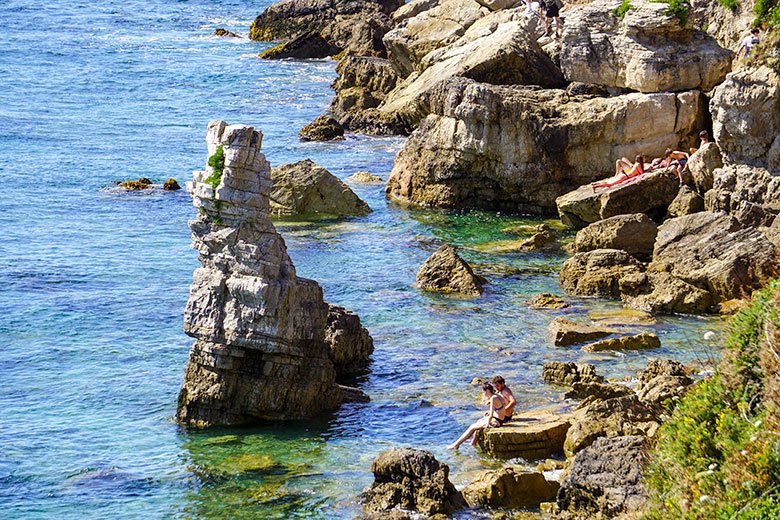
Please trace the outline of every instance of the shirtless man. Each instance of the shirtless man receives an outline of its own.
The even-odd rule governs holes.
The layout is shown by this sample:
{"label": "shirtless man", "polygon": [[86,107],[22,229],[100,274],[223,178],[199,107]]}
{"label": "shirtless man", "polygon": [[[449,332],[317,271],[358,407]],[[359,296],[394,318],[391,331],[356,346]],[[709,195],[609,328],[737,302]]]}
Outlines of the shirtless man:
{"label": "shirtless man", "polygon": [[491,381],[497,392],[504,400],[505,404],[505,415],[504,422],[508,421],[512,418],[517,401],[510,388],[506,386],[504,378],[501,376],[494,376]]}

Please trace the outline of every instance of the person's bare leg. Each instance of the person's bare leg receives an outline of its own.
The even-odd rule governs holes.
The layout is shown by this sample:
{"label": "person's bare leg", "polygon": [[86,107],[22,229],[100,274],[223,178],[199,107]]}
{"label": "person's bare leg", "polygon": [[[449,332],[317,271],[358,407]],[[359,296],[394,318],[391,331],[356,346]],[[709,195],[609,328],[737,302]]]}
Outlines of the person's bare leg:
{"label": "person's bare leg", "polygon": [[623,157],[623,158],[617,160],[616,163],[615,175],[620,175],[618,174],[624,173],[624,169],[628,168],[629,170],[632,166],[632,164],[627,158]]}
{"label": "person's bare leg", "polygon": [[484,418],[480,420],[472,424],[454,443],[447,446],[447,449],[453,450],[458,449],[460,445],[472,436],[476,430],[485,428]]}

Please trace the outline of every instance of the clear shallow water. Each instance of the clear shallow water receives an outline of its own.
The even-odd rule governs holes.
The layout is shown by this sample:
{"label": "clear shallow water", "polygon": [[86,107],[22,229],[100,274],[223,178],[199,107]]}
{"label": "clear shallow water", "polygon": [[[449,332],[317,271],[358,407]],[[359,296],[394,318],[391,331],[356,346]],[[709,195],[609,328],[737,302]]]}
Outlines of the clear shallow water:
{"label": "clear shallow water", "polygon": [[[195,213],[185,193],[119,194],[107,189],[114,181],[147,176],[159,182],[174,176],[182,182],[205,161],[204,131],[210,118],[254,125],[265,133],[264,151],[273,165],[310,157],[342,178],[363,169],[386,177],[402,141],[351,136],[340,144],[300,143],[296,131],[328,107],[334,62],[267,62],[252,58],[268,44],[209,36],[219,26],[242,33],[269,1],[131,1],[77,2],[10,0],[0,4],[5,43],[0,48],[0,170],[5,196],[0,218],[0,382],[0,511],[10,518],[175,517],[349,518],[359,511],[353,497],[370,482],[369,464],[380,450],[402,444],[429,449],[451,465],[454,482],[467,483],[471,471],[498,464],[466,448],[453,455],[443,450],[479,412],[471,378],[500,373],[507,378],[525,409],[560,402],[561,391],[541,383],[541,363],[552,359],[594,362],[607,377],[624,378],[643,366],[648,354],[598,355],[552,347],[544,334],[553,313],[528,309],[523,302],[539,291],[561,292],[555,277],[564,255],[499,253],[501,241],[517,239],[503,228],[540,221],[482,213],[411,211],[386,202],[381,185],[353,187],[375,211],[368,217],[315,223],[279,222],[299,274],[319,280],[329,300],[357,311],[374,336],[376,348],[370,373],[356,381],[373,398],[370,404],[351,405],[312,422],[188,433],[171,421],[191,339],[181,332],[181,314],[196,261],[185,222]],[[412,287],[417,266],[442,242],[455,244],[491,282],[486,296],[473,300],[422,294]],[[700,341],[703,331],[721,326],[714,320],[668,317],[649,328],[661,334],[663,347],[652,355],[705,360],[717,347]],[[564,313],[576,316],[619,306],[591,300],[573,300],[575,306]]]}

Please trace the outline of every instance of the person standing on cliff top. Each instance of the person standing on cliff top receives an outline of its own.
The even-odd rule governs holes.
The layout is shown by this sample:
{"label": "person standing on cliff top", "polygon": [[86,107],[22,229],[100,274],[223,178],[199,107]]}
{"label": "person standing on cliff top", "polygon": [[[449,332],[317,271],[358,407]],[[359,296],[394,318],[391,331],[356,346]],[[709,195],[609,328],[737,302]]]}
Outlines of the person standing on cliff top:
{"label": "person standing on cliff top", "polygon": [[559,37],[559,34],[561,26],[561,21],[559,13],[559,10],[562,5],[562,0],[539,0],[540,19],[544,14],[545,18],[545,31],[544,36],[549,36],[551,32],[551,23],[554,17],[556,24],[555,37]]}
{"label": "person standing on cliff top", "polygon": [[746,36],[741,42],[736,53],[737,59],[746,58],[749,54],[754,46],[760,43],[760,32],[758,28],[751,29],[750,35]]}
{"label": "person standing on cliff top", "polygon": [[501,376],[496,376],[491,379],[492,383],[497,392],[504,400],[506,404],[505,409],[505,415],[504,422],[508,421],[512,418],[517,401],[511,389],[505,384],[505,379]]}

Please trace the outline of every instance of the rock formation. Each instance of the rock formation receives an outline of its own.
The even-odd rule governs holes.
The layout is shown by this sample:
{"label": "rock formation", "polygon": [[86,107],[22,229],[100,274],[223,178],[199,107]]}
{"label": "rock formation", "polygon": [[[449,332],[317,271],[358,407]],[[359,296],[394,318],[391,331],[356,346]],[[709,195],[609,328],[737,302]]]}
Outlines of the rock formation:
{"label": "rock formation", "polygon": [[546,480],[542,473],[517,470],[511,467],[506,467],[496,470],[483,471],[463,489],[463,496],[467,503],[471,507],[487,506],[492,507],[501,507],[514,509],[536,507],[542,502],[554,500],[559,487],[558,482]]}
{"label": "rock formation", "polygon": [[190,223],[192,238],[202,266],[195,270],[184,317],[184,331],[197,340],[191,350],[179,399],[177,420],[185,424],[201,427],[222,424],[242,424],[260,419],[281,420],[308,417],[338,405],[344,397],[344,389],[336,384],[336,374],[325,338],[328,310],[318,283],[297,277],[282,237],[276,232],[269,218],[270,167],[260,149],[263,135],[249,126],[229,126],[222,121],[213,121],[208,126],[207,142],[210,159],[208,169],[196,172],[187,187],[199,214]]}
{"label": "rock formation", "polygon": [[306,141],[321,141],[344,140],[344,130],[337,120],[331,117],[325,115],[321,115],[311,122],[303,127],[299,133],[299,139]]}
{"label": "rock formation", "polygon": [[645,271],[645,267],[636,259],[624,251],[613,249],[599,249],[577,254],[565,261],[559,275],[559,281],[564,290],[569,294],[581,296],[597,296],[607,298],[620,298],[621,292],[620,281],[628,275],[639,274]]}
{"label": "rock formation", "polygon": [[[660,155],[665,147],[684,142],[702,126],[704,111],[703,98],[699,92],[650,94],[632,94],[607,98],[572,96],[561,90],[549,90],[520,86],[506,87],[490,85],[455,77],[435,88],[428,97],[430,113],[398,153],[386,190],[392,198],[425,206],[496,209],[526,213],[555,213],[555,199],[583,184],[608,176],[613,171],[615,158],[643,153]],[[670,197],[647,207],[632,207],[627,204],[610,203],[608,207],[630,207],[629,213],[645,212],[658,204],[668,205],[677,193],[677,184],[674,180]],[[611,213],[597,209],[594,217],[580,221],[590,222],[625,212],[621,209]],[[636,192],[627,198],[637,199]]]}
{"label": "rock formation", "polygon": [[617,332],[616,330],[603,327],[595,327],[579,324],[563,317],[557,317],[552,321],[548,327],[548,332],[553,339],[555,345],[560,346],[567,346],[603,338]]}
{"label": "rock formation", "polygon": [[543,364],[542,379],[548,383],[570,385],[577,383],[603,383],[605,379],[601,376],[596,374],[595,367],[590,364],[578,364],[571,362],[547,362]]}
{"label": "rock formation", "polygon": [[429,291],[448,293],[459,293],[471,296],[479,296],[483,291],[483,286],[485,279],[475,274],[470,265],[458,256],[454,248],[447,245],[443,245],[427,259],[418,271],[416,279],[418,288]]}
{"label": "rock formation", "polygon": [[341,49],[324,38],[319,32],[311,31],[297,36],[291,40],[275,46],[261,53],[259,57],[263,59],[292,59],[325,58],[339,53]]}
{"label": "rock formation", "polygon": [[576,236],[573,248],[575,252],[585,252],[597,249],[617,249],[622,250],[638,258],[649,258],[652,254],[653,248],[657,233],[657,225],[644,214],[619,215],[598,221],[579,231]]}
{"label": "rock formation", "polygon": [[375,479],[373,485],[362,492],[361,499],[367,512],[379,513],[398,508],[418,512],[426,515],[443,514],[450,514],[463,505],[462,495],[449,480],[449,467],[439,461],[428,451],[405,448],[394,448],[380,453],[370,467]]}
{"label": "rock formation", "polygon": [[356,216],[365,215],[371,212],[370,207],[363,201],[345,184],[327,170],[317,165],[311,159],[284,165],[273,169],[271,173],[273,187],[270,197],[270,206],[272,215],[283,216],[317,214],[325,216]]}
{"label": "rock formation", "polygon": [[715,39],[703,32],[682,25],[677,17],[671,13],[666,5],[640,0],[633,0],[629,9],[622,18],[612,13],[621,3],[609,0],[571,8],[567,13],[562,39],[561,67],[568,80],[619,88],[626,88],[643,92],[682,91],[696,89],[709,90],[722,81],[730,69],[732,53],[718,45]]}
{"label": "rock formation", "polygon": [[395,118],[382,119],[378,116],[372,115],[371,110],[376,108],[396,86],[399,78],[390,61],[385,59],[369,57],[347,56],[337,63],[336,71],[338,76],[333,86],[336,94],[331,104],[330,110],[342,126],[351,130],[359,130],[364,133],[384,135],[391,134],[408,133],[409,129]]}
{"label": "rock formation", "polygon": [[582,350],[585,352],[618,351],[657,348],[661,346],[660,340],[656,334],[652,333],[639,333],[641,334],[604,339],[584,346]]}
{"label": "rock formation", "polygon": [[528,460],[536,460],[562,453],[565,439],[570,425],[571,415],[557,410],[547,410],[543,409],[517,413],[513,415],[514,419],[501,427],[479,430],[474,434],[478,447],[485,453],[494,457],[509,458],[521,457]]}
{"label": "rock formation", "polygon": [[540,309],[546,309],[557,310],[569,307],[570,305],[561,298],[551,293],[540,293],[532,298],[532,299],[526,302],[531,308]]}
{"label": "rock formation", "polygon": [[337,377],[355,373],[365,368],[374,349],[373,340],[366,328],[362,326],[360,319],[357,315],[341,307],[333,305],[328,305],[328,313],[325,332],[325,340],[329,347],[329,357],[333,364],[336,371]]}

